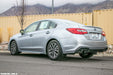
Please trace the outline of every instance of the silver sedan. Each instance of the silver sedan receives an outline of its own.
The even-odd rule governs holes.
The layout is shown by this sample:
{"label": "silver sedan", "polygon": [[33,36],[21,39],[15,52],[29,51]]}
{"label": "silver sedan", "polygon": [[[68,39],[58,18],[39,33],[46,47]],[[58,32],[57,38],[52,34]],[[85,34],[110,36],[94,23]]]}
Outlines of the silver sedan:
{"label": "silver sedan", "polygon": [[9,47],[10,53],[13,55],[20,54],[22,52],[26,52],[35,53],[44,54],[48,55],[49,58],[53,60],[59,60],[66,56],[68,54],[72,54],[79,53],[79,55],[83,58],[88,58],[92,56],[98,52],[103,52],[107,50],[107,42],[105,36],[105,34],[101,28],[92,26],[86,26],[72,21],[59,19],[47,19],[45,20],[41,20],[33,23],[23,30],[21,30],[19,34],[15,35],[14,36],[10,38]]}

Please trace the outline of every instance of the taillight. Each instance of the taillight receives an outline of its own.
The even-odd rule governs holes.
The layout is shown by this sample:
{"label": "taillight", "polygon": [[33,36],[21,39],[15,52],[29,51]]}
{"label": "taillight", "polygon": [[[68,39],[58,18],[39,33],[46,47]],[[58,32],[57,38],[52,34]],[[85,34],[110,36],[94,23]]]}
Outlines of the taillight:
{"label": "taillight", "polygon": [[102,33],[103,36],[106,36],[104,30]]}
{"label": "taillight", "polygon": [[84,29],[78,28],[67,28],[68,31],[74,34],[81,34],[81,35],[89,33]]}

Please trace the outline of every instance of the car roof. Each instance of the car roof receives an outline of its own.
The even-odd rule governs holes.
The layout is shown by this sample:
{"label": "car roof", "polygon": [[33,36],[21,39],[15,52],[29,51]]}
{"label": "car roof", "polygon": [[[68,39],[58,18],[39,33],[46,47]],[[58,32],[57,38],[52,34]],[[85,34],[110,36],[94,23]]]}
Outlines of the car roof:
{"label": "car roof", "polygon": [[61,19],[44,19],[46,20],[50,20],[56,22],[60,22],[58,21],[62,22],[60,21],[64,22],[69,21],[71,20]]}
{"label": "car roof", "polygon": [[62,23],[70,25],[69,24],[75,25],[79,25],[83,26],[83,24],[78,23],[70,20],[62,19],[46,19],[44,20],[49,20],[55,22],[59,24]]}

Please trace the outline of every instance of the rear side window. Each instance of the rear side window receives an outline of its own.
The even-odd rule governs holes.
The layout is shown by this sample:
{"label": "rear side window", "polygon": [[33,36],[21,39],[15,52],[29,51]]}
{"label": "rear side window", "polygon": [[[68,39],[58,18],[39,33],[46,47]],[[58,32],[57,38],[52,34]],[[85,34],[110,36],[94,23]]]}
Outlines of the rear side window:
{"label": "rear side window", "polygon": [[37,29],[42,30],[48,29],[48,27],[49,21],[42,21],[40,24],[39,28]]}
{"label": "rear side window", "polygon": [[58,25],[56,23],[52,22],[50,22],[49,29],[52,29],[56,27]]}

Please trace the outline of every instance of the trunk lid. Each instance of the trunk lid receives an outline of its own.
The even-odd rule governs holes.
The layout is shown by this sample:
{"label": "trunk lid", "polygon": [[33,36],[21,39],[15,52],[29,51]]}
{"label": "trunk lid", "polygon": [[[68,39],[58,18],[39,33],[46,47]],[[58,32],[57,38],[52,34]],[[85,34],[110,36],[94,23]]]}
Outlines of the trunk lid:
{"label": "trunk lid", "polygon": [[88,26],[81,26],[89,32],[87,33],[102,33],[102,29],[100,27]]}
{"label": "trunk lid", "polygon": [[103,40],[102,31],[102,29],[98,27],[90,26],[82,26],[82,28],[87,30],[88,34],[86,34],[84,35],[86,39],[91,40]]}

